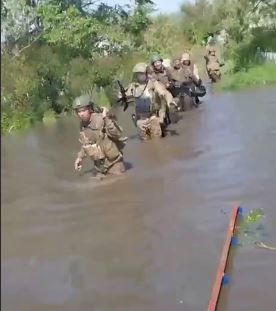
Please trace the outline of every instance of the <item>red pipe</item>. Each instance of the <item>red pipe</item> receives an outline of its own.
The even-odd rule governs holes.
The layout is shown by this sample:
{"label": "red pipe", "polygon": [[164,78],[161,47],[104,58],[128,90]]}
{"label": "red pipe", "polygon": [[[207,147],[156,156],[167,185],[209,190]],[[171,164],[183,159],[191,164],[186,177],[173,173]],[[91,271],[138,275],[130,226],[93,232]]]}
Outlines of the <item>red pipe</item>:
{"label": "red pipe", "polygon": [[239,208],[240,208],[238,204],[235,204],[232,209],[230,220],[228,227],[227,233],[222,252],[219,264],[216,275],[215,281],[213,287],[211,296],[207,310],[208,311],[215,311],[218,301],[221,288],[227,262],[230,247],[232,238],[234,233],[235,225]]}

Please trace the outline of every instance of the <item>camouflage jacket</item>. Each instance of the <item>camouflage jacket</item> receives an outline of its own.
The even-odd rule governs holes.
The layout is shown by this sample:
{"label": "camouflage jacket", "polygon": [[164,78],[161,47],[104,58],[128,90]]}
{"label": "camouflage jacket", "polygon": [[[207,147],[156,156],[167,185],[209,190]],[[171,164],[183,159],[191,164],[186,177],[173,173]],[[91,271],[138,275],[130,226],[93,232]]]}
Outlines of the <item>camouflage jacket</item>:
{"label": "camouflage jacket", "polygon": [[194,74],[190,70],[186,70],[182,67],[179,69],[172,68],[169,73],[170,79],[170,80],[175,81],[182,83],[187,82],[185,83],[194,82],[196,83],[198,80]]}
{"label": "camouflage jacket", "polygon": [[217,56],[215,55],[207,55],[205,56],[206,62],[206,66],[208,70],[220,70],[221,63],[220,62]]}
{"label": "camouflage jacket", "polygon": [[89,152],[92,146],[98,149],[98,158],[113,157],[106,152],[107,148],[111,148],[114,154],[115,149],[118,149],[118,151],[121,151],[125,145],[126,138],[122,136],[122,130],[116,123],[116,122],[107,117],[103,118],[102,113],[92,113],[89,124],[83,124],[81,121],[80,128],[80,138],[79,140],[82,146],[80,151],[77,156],[82,159],[90,155]]}
{"label": "camouflage jacket", "polygon": [[199,79],[199,73],[197,65],[192,62],[191,61],[190,65],[185,65],[183,64],[182,66],[185,72],[189,73],[194,75],[197,80]]}
{"label": "camouflage jacket", "polygon": [[168,87],[170,80],[169,75],[169,71],[167,67],[163,66],[163,70],[159,72],[155,70],[154,70],[153,66],[148,66],[147,72],[148,74],[149,79],[153,80],[158,81],[164,85],[166,87]]}
{"label": "camouflage jacket", "polygon": [[149,80],[146,85],[142,85],[138,83],[131,83],[128,87],[126,93],[127,97],[133,98],[141,96],[143,92],[147,90],[150,94],[150,95],[152,102],[154,108],[155,106],[158,110],[161,106],[164,100],[168,107],[170,105],[169,104],[173,102],[173,98],[171,94],[165,87],[163,84],[155,80]]}

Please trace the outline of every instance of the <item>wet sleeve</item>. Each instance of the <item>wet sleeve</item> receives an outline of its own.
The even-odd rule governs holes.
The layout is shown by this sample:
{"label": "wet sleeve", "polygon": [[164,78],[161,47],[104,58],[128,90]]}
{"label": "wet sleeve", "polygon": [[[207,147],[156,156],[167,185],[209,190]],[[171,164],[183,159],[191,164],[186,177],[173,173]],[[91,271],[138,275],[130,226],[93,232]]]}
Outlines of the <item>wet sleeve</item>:
{"label": "wet sleeve", "polygon": [[165,98],[167,105],[168,105],[173,102],[173,98],[171,93],[160,83],[159,84],[156,80],[155,82],[153,82],[154,89],[157,95],[162,98],[162,97]]}
{"label": "wet sleeve", "polygon": [[77,157],[82,159],[86,157],[87,156],[85,151],[83,147],[83,142],[84,144],[85,137],[82,131],[81,130],[79,138],[79,142],[80,142],[82,146],[79,152],[78,151]]}
{"label": "wet sleeve", "polygon": [[81,148],[77,155],[78,158],[83,159],[86,157],[86,154],[82,146]]}

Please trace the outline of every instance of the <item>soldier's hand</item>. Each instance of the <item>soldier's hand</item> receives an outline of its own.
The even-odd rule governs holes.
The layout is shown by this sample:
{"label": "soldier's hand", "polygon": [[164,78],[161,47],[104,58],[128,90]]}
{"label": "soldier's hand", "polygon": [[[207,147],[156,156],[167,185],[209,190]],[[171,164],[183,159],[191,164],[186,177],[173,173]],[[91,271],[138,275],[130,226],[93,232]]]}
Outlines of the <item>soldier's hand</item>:
{"label": "soldier's hand", "polygon": [[76,171],[80,171],[82,167],[82,159],[81,158],[77,158],[75,161],[74,166]]}
{"label": "soldier's hand", "polygon": [[109,110],[105,107],[103,107],[102,115],[104,119],[106,117]]}
{"label": "soldier's hand", "polygon": [[120,90],[117,94],[117,99],[120,100],[121,100],[123,96]]}

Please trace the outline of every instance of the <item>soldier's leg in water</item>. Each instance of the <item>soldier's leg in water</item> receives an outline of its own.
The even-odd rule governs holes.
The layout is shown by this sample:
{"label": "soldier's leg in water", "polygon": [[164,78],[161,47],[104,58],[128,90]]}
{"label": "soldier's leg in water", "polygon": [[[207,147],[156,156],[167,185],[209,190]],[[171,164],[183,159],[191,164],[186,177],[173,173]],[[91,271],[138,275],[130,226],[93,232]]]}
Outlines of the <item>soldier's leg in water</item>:
{"label": "soldier's leg in water", "polygon": [[172,104],[170,105],[169,109],[170,119],[172,124],[177,123],[178,119],[179,121],[179,117],[178,113],[180,109],[179,104],[179,100],[178,98],[174,98],[174,101],[176,105]]}
{"label": "soldier's leg in water", "polygon": [[150,120],[150,134],[152,138],[158,138],[162,137],[162,131],[159,118],[155,117],[157,116],[152,116]]}
{"label": "soldier's leg in water", "polygon": [[137,120],[137,128],[138,134],[141,140],[148,140],[150,139],[150,135],[149,131],[150,127],[150,120],[148,119],[144,119],[146,120]]}
{"label": "soldier's leg in water", "polygon": [[158,112],[159,115],[160,123],[164,123],[166,115],[166,109],[167,109],[165,101],[164,103],[163,101],[159,110],[159,114]]}
{"label": "soldier's leg in water", "polygon": [[109,168],[111,169],[108,169],[107,174],[117,175],[121,175],[125,173],[126,170],[125,165],[123,161],[123,159],[120,160],[116,163]]}
{"label": "soldier's leg in water", "polygon": [[190,96],[185,94],[184,99],[183,97],[184,105],[184,111],[188,111],[193,109],[195,105],[195,101],[193,97]]}
{"label": "soldier's leg in water", "polygon": [[94,163],[94,165],[95,169],[99,172],[101,169],[101,165],[103,160],[104,161],[105,156],[100,147],[95,144],[88,144],[85,146],[83,146],[83,148],[85,151],[85,152],[91,159]]}

